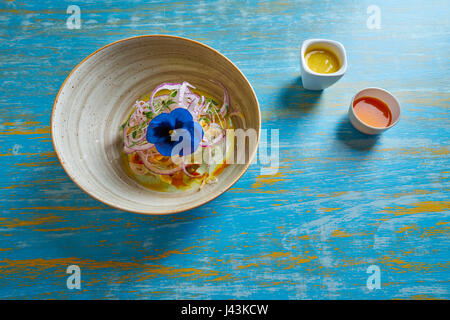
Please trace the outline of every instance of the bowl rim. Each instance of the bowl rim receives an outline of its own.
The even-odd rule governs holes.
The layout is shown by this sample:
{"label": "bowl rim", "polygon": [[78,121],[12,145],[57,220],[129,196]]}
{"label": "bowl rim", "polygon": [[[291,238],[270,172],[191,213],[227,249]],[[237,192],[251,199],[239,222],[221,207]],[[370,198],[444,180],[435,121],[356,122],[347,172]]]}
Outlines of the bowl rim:
{"label": "bowl rim", "polygon": [[[261,129],[261,112],[258,99],[254,90],[251,84],[241,70],[228,58],[217,50],[198,41],[183,37],[171,35],[159,34],[152,34],[148,35],[141,35],[124,38],[107,44],[96,50],[87,56],[72,69],[61,85],[56,95],[53,105],[51,114],[50,125],[52,142],[57,158],[63,169],[70,179],[84,192],[96,200],[108,206],[119,210],[138,214],[159,216],[160,215],[168,215],[183,212],[197,208],[217,198],[233,186],[244,174],[252,163],[257,152],[260,139]],[[99,52],[109,47],[119,43],[140,38],[165,38],[176,39],[190,42],[203,47],[218,55],[230,63],[233,68],[240,74],[250,87],[250,90],[256,102],[259,124],[256,147],[250,155],[248,161],[243,169],[237,176],[216,195],[208,199],[202,201],[198,204],[191,206],[185,209],[176,209],[162,213],[160,212],[142,211],[125,209],[113,203],[94,195],[84,188],[70,173],[61,159],[55,143],[54,120],[55,111],[61,91],[65,87],[66,83],[75,71],[87,60]]]}

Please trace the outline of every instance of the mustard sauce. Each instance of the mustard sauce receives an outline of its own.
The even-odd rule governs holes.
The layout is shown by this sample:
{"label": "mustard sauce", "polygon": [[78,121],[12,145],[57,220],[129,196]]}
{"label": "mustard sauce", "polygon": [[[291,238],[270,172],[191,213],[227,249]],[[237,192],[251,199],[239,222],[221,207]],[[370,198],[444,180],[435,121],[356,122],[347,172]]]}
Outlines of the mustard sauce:
{"label": "mustard sauce", "polygon": [[317,48],[317,49],[308,50],[305,54],[305,59],[308,66],[314,72],[327,74],[337,72],[340,68],[340,64],[338,59],[335,54],[328,50],[324,49]]}

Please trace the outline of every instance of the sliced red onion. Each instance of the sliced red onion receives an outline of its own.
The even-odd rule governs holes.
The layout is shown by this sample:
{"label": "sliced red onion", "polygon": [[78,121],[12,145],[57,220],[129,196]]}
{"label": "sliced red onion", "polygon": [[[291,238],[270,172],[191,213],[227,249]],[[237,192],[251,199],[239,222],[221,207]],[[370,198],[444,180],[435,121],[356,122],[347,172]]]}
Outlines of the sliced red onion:
{"label": "sliced red onion", "polygon": [[146,150],[154,146],[154,145],[145,141],[145,143],[144,144],[140,143],[140,142],[144,141],[146,136],[144,135],[139,142],[130,142],[129,136],[128,136],[127,132],[129,128],[128,126],[125,126],[123,130],[124,148],[124,152],[127,153],[133,153],[129,151],[131,150],[136,151],[141,151]]}
{"label": "sliced red onion", "polygon": [[227,105],[229,109],[229,101],[230,101],[228,92],[221,82],[214,80],[209,80],[212,82],[217,84],[222,88],[224,92],[223,95],[224,95],[223,102],[222,106],[219,112],[219,114],[223,116],[225,115],[227,110]]}
{"label": "sliced red onion", "polygon": [[147,102],[140,100],[138,100],[134,105],[135,110],[131,116],[130,115],[129,123],[132,127],[146,120],[146,117],[144,113],[151,111],[150,106]]}
{"label": "sliced red onion", "polygon": [[204,114],[206,113],[206,109],[207,111],[211,103],[210,100],[203,108],[202,110],[201,108],[201,113]]}
{"label": "sliced red onion", "polygon": [[[165,89],[170,90],[179,90],[182,84],[178,83],[162,83],[162,84],[156,87],[153,91],[151,95],[150,102],[150,106],[153,112],[155,113],[155,111],[153,105],[155,95],[160,91]],[[180,92],[177,92],[177,96],[178,94]]]}
{"label": "sliced red onion", "polygon": [[196,112],[194,113],[198,113],[204,108],[205,98],[202,94],[201,99],[199,103],[196,107],[194,111]]}
{"label": "sliced red onion", "polygon": [[124,146],[124,151],[126,154],[130,154],[135,152],[136,151],[126,146]]}
{"label": "sliced red onion", "polygon": [[177,93],[176,100],[178,103],[178,105],[187,108],[185,98],[186,93],[192,94],[190,93],[192,93],[189,88],[191,88],[195,89],[196,88],[187,82],[185,80],[181,85]]}
{"label": "sliced red onion", "polygon": [[197,96],[192,99],[192,100],[189,104],[187,108],[190,111],[195,114],[197,114],[196,110],[198,106],[199,100],[200,100],[198,96]]}
{"label": "sliced red onion", "polygon": [[215,127],[221,130],[222,130],[222,134],[215,138],[212,142],[206,141],[202,141],[200,144],[201,147],[211,147],[222,141],[226,134],[222,127],[216,123],[212,123],[211,122],[210,127]]}
{"label": "sliced red onion", "polygon": [[146,143],[144,144],[137,144],[130,147],[129,148],[134,150],[137,151],[144,151],[149,149],[153,147],[155,145],[150,143]]}

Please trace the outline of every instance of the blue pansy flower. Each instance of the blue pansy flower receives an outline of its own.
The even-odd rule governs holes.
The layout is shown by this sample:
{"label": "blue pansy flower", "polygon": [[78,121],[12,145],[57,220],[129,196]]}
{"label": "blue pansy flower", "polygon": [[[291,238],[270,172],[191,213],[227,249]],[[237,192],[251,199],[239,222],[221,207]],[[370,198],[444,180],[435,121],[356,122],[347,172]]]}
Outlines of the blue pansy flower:
{"label": "blue pansy flower", "polygon": [[[158,115],[150,121],[147,130],[146,138],[148,142],[154,144],[158,152],[164,156],[171,156],[176,154],[183,156],[190,154],[196,151],[203,137],[203,130],[200,124],[193,120],[191,113],[186,109],[182,108],[178,108],[168,113],[163,113]],[[182,144],[182,148],[178,147],[175,151],[173,150],[178,144]],[[191,141],[182,141],[186,138]]]}

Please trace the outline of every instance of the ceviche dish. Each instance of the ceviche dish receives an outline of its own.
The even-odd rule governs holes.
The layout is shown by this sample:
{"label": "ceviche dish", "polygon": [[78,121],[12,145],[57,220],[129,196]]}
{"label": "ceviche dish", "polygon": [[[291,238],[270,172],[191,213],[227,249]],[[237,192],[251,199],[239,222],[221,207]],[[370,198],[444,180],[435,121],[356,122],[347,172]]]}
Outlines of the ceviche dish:
{"label": "ceviche dish", "polygon": [[144,186],[155,191],[168,192],[191,190],[199,190],[207,184],[215,183],[227,165],[227,159],[232,155],[234,147],[233,140],[228,138],[229,129],[234,129],[232,120],[232,116],[240,116],[240,113],[233,113],[230,109],[230,98],[227,90],[221,83],[213,81],[223,89],[223,96],[220,100],[196,89],[194,85],[185,81],[178,83],[163,83],[159,85],[150,93],[140,98],[131,108],[127,118],[121,128],[123,136],[123,162],[127,173]]}

